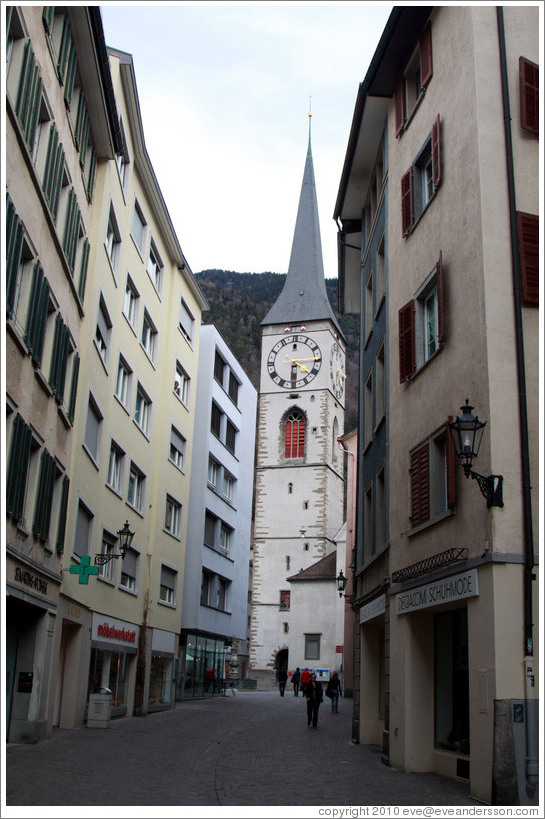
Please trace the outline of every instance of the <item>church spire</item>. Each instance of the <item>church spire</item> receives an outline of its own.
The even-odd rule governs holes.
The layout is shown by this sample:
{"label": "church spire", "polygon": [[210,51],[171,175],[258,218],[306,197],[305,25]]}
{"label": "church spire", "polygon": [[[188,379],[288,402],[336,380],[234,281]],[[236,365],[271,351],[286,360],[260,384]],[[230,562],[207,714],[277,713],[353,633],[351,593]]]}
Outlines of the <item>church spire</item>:
{"label": "church spire", "polygon": [[331,307],[326,291],[316,191],[311,144],[311,112],[309,109],[309,140],[288,272],[284,286],[277,300],[261,323],[262,325],[303,323],[307,321],[329,319],[342,336],[342,331]]}

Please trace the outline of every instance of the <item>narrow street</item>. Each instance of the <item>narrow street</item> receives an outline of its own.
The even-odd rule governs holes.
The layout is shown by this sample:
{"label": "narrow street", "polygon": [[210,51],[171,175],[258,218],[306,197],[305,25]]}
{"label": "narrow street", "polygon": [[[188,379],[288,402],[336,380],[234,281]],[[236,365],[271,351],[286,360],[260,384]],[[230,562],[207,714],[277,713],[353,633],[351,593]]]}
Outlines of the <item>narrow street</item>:
{"label": "narrow street", "polygon": [[112,721],[108,729],[55,730],[52,739],[36,745],[8,745],[6,753],[6,806],[211,806],[339,806],[392,805],[431,806],[479,804],[469,797],[469,785],[430,774],[406,774],[383,765],[379,747],[355,745],[351,740],[352,700],[340,700],[338,715],[332,715],[328,699],[320,708],[318,729],[307,728],[305,701],[288,687],[284,699],[275,692],[240,692],[235,696],[178,703],[173,711],[152,714],[144,718],[128,718]]}

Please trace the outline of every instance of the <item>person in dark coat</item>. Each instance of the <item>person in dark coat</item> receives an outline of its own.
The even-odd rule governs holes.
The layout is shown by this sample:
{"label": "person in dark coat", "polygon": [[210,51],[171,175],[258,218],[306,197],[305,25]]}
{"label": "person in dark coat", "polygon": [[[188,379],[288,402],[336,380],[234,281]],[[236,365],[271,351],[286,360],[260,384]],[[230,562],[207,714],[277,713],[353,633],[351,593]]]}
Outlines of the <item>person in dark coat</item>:
{"label": "person in dark coat", "polygon": [[326,687],[326,694],[331,700],[331,709],[332,713],[338,713],[338,706],[339,696],[342,695],[340,680],[336,671],[334,671]]}
{"label": "person in dark coat", "polygon": [[301,674],[299,666],[292,674],[291,681],[293,686],[294,692],[294,696],[297,697],[299,689]]}
{"label": "person in dark coat", "polygon": [[318,718],[318,713],[320,705],[323,700],[323,691],[321,683],[316,680],[316,675],[313,673],[306,687],[307,713],[307,725],[310,727],[312,721],[312,728],[317,728]]}
{"label": "person in dark coat", "polygon": [[282,668],[278,671],[277,677],[279,686],[280,695],[283,697],[285,692],[285,687],[287,679],[287,674],[286,669]]}

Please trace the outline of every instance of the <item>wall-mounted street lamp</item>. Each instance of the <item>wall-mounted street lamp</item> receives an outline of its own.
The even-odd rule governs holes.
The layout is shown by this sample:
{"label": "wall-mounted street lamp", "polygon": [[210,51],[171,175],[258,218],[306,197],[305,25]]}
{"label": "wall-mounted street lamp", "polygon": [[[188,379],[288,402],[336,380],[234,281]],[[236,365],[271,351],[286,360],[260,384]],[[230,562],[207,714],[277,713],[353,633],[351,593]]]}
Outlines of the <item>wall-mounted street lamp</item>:
{"label": "wall-mounted street lamp", "polygon": [[337,588],[340,597],[344,596],[349,604],[353,606],[355,599],[355,594],[350,595],[344,594],[344,589],[346,588],[347,580],[343,573],[342,568],[336,578]]}
{"label": "wall-mounted street lamp", "polygon": [[120,557],[123,559],[131,546],[133,538],[135,533],[131,531],[127,520],[123,528],[117,532],[119,543],[120,553],[100,554],[95,554],[95,564],[99,565],[103,565],[109,562],[113,559],[117,559]]}
{"label": "wall-mounted street lamp", "polygon": [[486,422],[480,422],[477,416],[472,415],[473,406],[469,405],[469,399],[466,399],[465,405],[461,407],[462,415],[457,417],[454,422],[449,422],[449,426],[457,456],[462,466],[465,476],[476,480],[482,493],[487,500],[487,507],[496,506],[503,507],[503,494],[502,490],[503,476],[499,475],[482,476],[472,470],[472,461],[478,454]]}

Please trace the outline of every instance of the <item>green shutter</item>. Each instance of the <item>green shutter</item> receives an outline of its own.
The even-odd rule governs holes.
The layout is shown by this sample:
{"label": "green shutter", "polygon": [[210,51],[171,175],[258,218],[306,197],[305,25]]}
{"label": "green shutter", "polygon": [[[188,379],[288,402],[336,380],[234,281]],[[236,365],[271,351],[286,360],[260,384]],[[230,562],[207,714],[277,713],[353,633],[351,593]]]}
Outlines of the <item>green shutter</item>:
{"label": "green shutter", "polygon": [[49,533],[56,468],[55,459],[44,449],[41,456],[39,477],[33,526],[33,534],[41,540],[45,542],[49,537]]}
{"label": "green shutter", "polygon": [[75,407],[77,392],[77,388],[79,371],[80,361],[78,353],[75,353],[74,356],[72,370],[72,377],[68,410],[68,416],[71,423],[73,423],[75,411]]}
{"label": "green shutter", "polygon": [[52,34],[53,27],[55,8],[54,6],[44,6],[42,13],[42,20],[45,30],[48,34]]}
{"label": "green shutter", "polygon": [[81,301],[83,304],[85,291],[90,247],[87,237],[85,237],[83,243],[80,271],[80,276],[78,288],[78,294]]}
{"label": "green shutter", "polygon": [[54,221],[56,221],[58,206],[64,171],[64,151],[62,145],[59,140],[58,133],[54,122],[51,123],[50,132],[42,187]]}
{"label": "green shutter", "polygon": [[30,429],[18,412],[12,424],[12,431],[10,455],[6,477],[6,511],[13,518],[18,521],[23,517],[26,482],[30,458],[32,434]]}
{"label": "green shutter", "polygon": [[75,262],[80,223],[80,211],[75,190],[72,186],[69,193],[69,197],[63,243],[63,247],[70,271],[74,273]]}
{"label": "green shutter", "polygon": [[58,386],[60,377],[61,365],[61,353],[63,341],[63,333],[64,323],[60,313],[57,313],[55,319],[55,328],[53,345],[51,357],[49,383],[56,397],[58,398]]}
{"label": "green shutter", "polygon": [[36,130],[41,103],[42,91],[42,81],[29,40],[25,45],[23,62],[15,109],[27,146],[31,152],[33,148]]}
{"label": "green shutter", "polygon": [[58,555],[62,555],[64,551],[64,545],[66,525],[69,491],[69,486],[70,482],[68,476],[64,475],[62,482],[60,506],[59,513],[56,546],[56,551]]}
{"label": "green shutter", "polygon": [[75,81],[77,68],[77,57],[75,49],[71,42],[67,68],[64,95],[64,101],[67,108],[70,109]]}
{"label": "green shutter", "polygon": [[96,151],[94,147],[95,146],[91,146],[91,156],[89,164],[89,169],[87,185],[87,193],[89,201],[91,201],[93,189],[96,170]]}
{"label": "green shutter", "polygon": [[43,270],[39,261],[36,261],[34,268],[34,276],[31,291],[25,340],[32,356],[32,359],[36,365],[40,366],[42,357],[50,289],[48,282],[44,275]]}
{"label": "green shutter", "polygon": [[59,80],[62,84],[64,82],[66,69],[71,42],[71,29],[70,20],[66,14],[63,21],[63,26],[57,62],[57,72]]}
{"label": "green shutter", "polygon": [[12,200],[8,197],[6,216],[6,244],[7,248],[6,259],[6,301],[7,313],[11,319],[15,311],[15,302],[21,257],[23,238],[23,224],[17,215]]}

